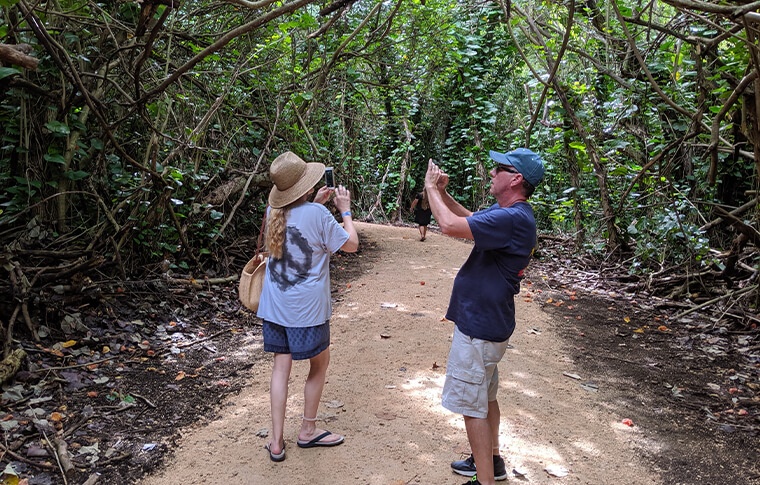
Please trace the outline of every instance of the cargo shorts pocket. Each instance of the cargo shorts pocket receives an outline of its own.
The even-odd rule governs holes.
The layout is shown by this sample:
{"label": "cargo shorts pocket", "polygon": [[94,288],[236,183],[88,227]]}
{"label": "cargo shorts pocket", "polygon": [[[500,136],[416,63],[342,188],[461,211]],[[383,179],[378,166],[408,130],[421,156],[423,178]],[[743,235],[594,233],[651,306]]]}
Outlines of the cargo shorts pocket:
{"label": "cargo shorts pocket", "polygon": [[485,377],[484,373],[476,370],[468,369],[454,369],[451,373],[452,377],[458,380],[463,381],[470,384],[479,385],[483,383]]}
{"label": "cargo shorts pocket", "polygon": [[471,411],[479,411],[482,407],[482,402],[486,387],[484,384],[485,378],[485,374],[476,370],[468,369],[454,369],[447,380],[444,391],[444,400],[447,402],[449,409],[457,409],[460,413],[469,415]]}

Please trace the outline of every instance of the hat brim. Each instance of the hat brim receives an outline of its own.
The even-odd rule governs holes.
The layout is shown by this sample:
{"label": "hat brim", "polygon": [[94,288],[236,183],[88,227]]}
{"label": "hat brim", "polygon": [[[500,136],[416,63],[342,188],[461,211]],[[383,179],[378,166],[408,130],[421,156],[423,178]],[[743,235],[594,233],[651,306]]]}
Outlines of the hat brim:
{"label": "hat brim", "polygon": [[294,202],[309,191],[322,179],[325,169],[325,164],[317,162],[306,163],[306,168],[302,176],[297,183],[285,190],[281,191],[275,186],[271,189],[268,200],[271,207],[276,209],[284,207]]}
{"label": "hat brim", "polygon": [[498,164],[505,165],[512,165],[512,163],[508,160],[508,156],[504,153],[497,152],[493,150],[489,151],[489,155],[493,161],[494,161]]}
{"label": "hat brim", "polygon": [[[502,153],[494,151],[489,151],[489,155],[493,161],[500,165],[513,166],[524,178],[535,187],[539,185],[544,175],[543,167],[538,173],[535,169],[532,169],[525,164],[521,158],[510,153]],[[532,155],[538,157],[538,155],[531,152]]]}

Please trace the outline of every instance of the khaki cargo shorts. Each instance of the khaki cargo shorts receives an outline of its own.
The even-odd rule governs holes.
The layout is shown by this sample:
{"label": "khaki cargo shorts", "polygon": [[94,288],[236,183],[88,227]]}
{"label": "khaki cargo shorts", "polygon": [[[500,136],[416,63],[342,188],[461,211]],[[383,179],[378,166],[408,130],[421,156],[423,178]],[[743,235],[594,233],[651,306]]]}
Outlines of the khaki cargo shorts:
{"label": "khaki cargo shorts", "polygon": [[497,366],[509,345],[509,341],[501,342],[493,342],[474,338],[464,335],[456,326],[448,359],[445,382],[442,397],[442,406],[451,411],[468,417],[481,418],[487,417],[488,411],[488,402],[496,399],[499,381]]}

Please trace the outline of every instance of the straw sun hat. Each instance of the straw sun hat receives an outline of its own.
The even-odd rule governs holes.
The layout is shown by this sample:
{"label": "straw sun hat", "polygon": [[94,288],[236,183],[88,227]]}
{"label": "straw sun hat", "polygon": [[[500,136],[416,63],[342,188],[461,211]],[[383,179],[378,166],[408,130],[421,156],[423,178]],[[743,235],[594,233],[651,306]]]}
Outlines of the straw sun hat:
{"label": "straw sun hat", "polygon": [[317,162],[307,163],[295,154],[289,151],[278,156],[272,163],[269,170],[271,179],[274,185],[269,195],[269,205],[273,208],[282,208],[292,203],[308,192],[321,180],[325,170],[325,165]]}

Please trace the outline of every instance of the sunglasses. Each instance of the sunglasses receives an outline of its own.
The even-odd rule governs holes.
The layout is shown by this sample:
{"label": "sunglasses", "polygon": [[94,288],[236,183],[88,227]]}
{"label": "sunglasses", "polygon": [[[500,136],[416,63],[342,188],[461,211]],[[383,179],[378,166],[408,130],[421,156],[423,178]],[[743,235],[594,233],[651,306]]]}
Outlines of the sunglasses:
{"label": "sunglasses", "polygon": [[497,172],[500,171],[504,171],[510,173],[515,174],[519,173],[514,167],[498,164],[496,167]]}

